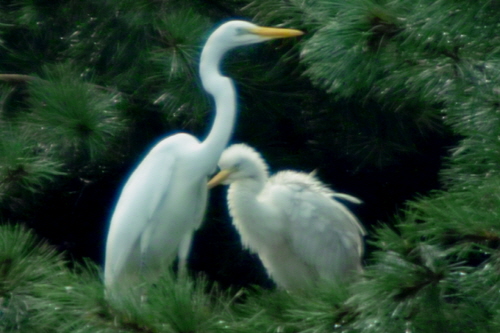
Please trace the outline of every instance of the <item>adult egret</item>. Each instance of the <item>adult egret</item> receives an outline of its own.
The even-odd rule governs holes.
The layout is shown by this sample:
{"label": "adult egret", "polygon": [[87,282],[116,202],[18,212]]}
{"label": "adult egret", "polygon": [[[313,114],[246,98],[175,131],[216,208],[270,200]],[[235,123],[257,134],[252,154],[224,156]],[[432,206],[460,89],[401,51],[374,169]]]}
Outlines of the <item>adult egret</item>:
{"label": "adult egret", "polygon": [[335,199],[338,198],[358,204],[362,202],[354,197],[332,191],[310,174],[292,171],[282,171],[269,178],[266,163],[254,149],[244,144],[235,144],[226,149],[222,154],[219,164],[220,172],[211,179],[208,185],[211,188],[221,183],[230,185],[227,196],[229,211],[244,246],[257,253],[268,273],[278,286],[287,289],[299,289],[312,284],[318,280],[344,281],[362,271],[361,263],[364,229],[355,216],[341,203]]}
{"label": "adult egret", "polygon": [[228,142],[234,125],[236,108],[236,93],[231,79],[222,75],[219,68],[222,57],[229,50],[238,46],[263,42],[271,39],[298,36],[303,34],[300,30],[260,27],[246,21],[230,21],[222,25],[211,34],[202,51],[199,70],[203,87],[215,99],[216,115],[210,132],[203,142],[199,142],[195,137],[184,133],[172,135],[158,142],[133,172],[124,186],[113,214],[107,239],[104,275],[105,284],[108,289],[117,283],[136,280],[139,274],[150,274],[170,265],[178,253],[180,269],[184,269],[190,246],[192,234],[200,225],[204,214],[207,198],[207,178],[216,168],[218,159]]}

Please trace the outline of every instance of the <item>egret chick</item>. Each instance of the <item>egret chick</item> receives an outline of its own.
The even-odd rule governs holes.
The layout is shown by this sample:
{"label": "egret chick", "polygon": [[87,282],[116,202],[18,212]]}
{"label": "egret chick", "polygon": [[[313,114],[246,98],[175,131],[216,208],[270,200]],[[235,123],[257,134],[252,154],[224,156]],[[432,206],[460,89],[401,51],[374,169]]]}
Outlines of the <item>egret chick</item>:
{"label": "egret chick", "polygon": [[360,200],[349,195],[334,192],[310,174],[286,170],[279,172],[272,177],[268,177],[268,167],[258,152],[244,144],[235,144],[226,149],[222,154],[219,163],[220,172],[209,181],[209,189],[221,183],[229,186],[227,198],[230,215],[245,247],[258,254],[269,275],[278,286],[290,290],[301,289],[321,280],[344,282],[362,271],[361,261],[365,231],[358,220],[337,198],[360,204]]}
{"label": "egret chick", "polygon": [[169,267],[178,253],[180,272],[184,271],[190,247],[192,234],[200,225],[206,208],[208,176],[214,171],[221,154],[228,142],[234,126],[236,109],[236,93],[231,79],[220,73],[220,63],[225,53],[235,47],[268,41],[277,38],[286,38],[303,34],[300,30],[261,27],[246,21],[230,21],[222,25],[211,34],[202,51],[199,70],[203,87],[214,98],[216,115],[210,132],[202,143],[197,138],[185,133],[176,134],[163,139],[150,151],[130,176],[122,190],[111,219],[107,240],[104,274],[105,285],[108,290],[119,283],[136,283],[141,275],[156,275],[163,269]]}

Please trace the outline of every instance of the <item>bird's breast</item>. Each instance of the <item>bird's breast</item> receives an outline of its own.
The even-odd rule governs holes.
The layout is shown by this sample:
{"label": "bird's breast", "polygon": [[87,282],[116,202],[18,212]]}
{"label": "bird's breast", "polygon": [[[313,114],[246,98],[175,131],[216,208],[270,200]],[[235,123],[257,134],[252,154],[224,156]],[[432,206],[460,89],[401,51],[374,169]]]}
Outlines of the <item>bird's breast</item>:
{"label": "bird's breast", "polygon": [[228,204],[233,224],[240,234],[243,245],[257,252],[284,241],[282,237],[286,234],[283,231],[283,223],[281,215],[279,214],[265,203],[260,200],[255,195],[248,193],[231,191],[228,195]]}

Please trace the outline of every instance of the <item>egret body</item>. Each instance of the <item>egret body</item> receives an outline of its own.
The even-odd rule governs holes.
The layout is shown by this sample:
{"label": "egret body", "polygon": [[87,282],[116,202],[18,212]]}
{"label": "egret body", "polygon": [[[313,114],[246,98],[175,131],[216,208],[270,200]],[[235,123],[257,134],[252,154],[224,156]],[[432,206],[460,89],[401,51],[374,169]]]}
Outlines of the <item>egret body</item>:
{"label": "egret body", "polygon": [[310,174],[292,171],[282,171],[268,178],[267,164],[253,148],[243,144],[235,144],[226,149],[222,154],[219,164],[220,171],[209,183],[209,188],[221,183],[229,185],[227,200],[230,214],[244,246],[257,253],[268,273],[278,286],[287,289],[300,289],[322,280],[342,282],[362,271],[361,263],[364,229],[357,219],[337,198],[343,199],[354,203],[362,203],[357,198],[332,191]]}
{"label": "egret body", "polygon": [[246,21],[231,21],[222,25],[211,34],[202,51],[199,70],[204,89],[214,97],[216,111],[215,119],[207,137],[201,142],[196,138],[188,134],[182,133],[167,137],[154,146],[130,176],[123,188],[113,213],[107,239],[104,275],[105,284],[108,289],[119,282],[135,282],[141,274],[146,275],[154,274],[170,265],[178,254],[180,270],[184,269],[189,251],[193,231],[200,226],[206,206],[207,196],[207,177],[215,170],[219,157],[229,141],[235,120],[236,106],[236,94],[231,79],[222,75],[219,68],[222,57],[229,50],[238,46],[262,42],[273,39],[297,36],[303,33],[297,30],[260,27]]}

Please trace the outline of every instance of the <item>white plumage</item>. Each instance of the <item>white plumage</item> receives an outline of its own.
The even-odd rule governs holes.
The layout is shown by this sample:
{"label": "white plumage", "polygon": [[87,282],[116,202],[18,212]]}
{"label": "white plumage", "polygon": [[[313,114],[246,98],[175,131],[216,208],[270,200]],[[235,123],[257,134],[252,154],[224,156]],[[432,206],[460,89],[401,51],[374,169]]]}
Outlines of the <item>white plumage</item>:
{"label": "white plumage", "polygon": [[228,197],[229,211],[244,246],[257,253],[268,273],[278,286],[288,289],[299,289],[320,280],[345,281],[362,271],[361,260],[363,252],[363,241],[364,229],[357,219],[337,198],[356,203],[362,203],[358,199],[349,195],[334,192],[310,174],[292,171],[281,171],[268,179],[267,165],[255,150],[245,144],[237,144],[229,147],[222,154],[219,164],[221,172],[210,181],[209,188],[220,183],[229,184]]}
{"label": "white plumage", "polygon": [[104,276],[105,284],[108,289],[120,282],[120,284],[136,282],[141,275],[157,274],[160,270],[169,266],[178,254],[181,272],[184,268],[190,247],[192,234],[200,225],[205,211],[207,195],[207,178],[215,169],[219,158],[229,140],[234,124],[236,109],[236,95],[231,79],[222,75],[219,68],[222,57],[229,50],[238,46],[252,44],[274,39],[302,35],[298,30],[259,27],[251,23],[242,21],[230,21],[219,27],[208,39],[203,49],[200,62],[200,74],[203,86],[215,99],[216,115],[211,131],[204,141],[200,142],[193,136],[182,133],[165,138],[152,149],[131,175],[123,188],[112,217],[107,240]]}

